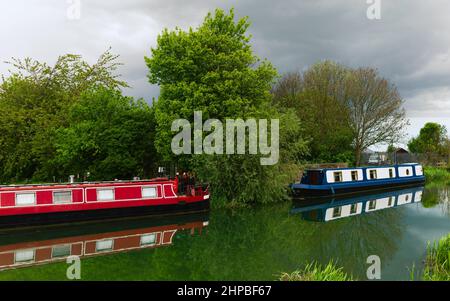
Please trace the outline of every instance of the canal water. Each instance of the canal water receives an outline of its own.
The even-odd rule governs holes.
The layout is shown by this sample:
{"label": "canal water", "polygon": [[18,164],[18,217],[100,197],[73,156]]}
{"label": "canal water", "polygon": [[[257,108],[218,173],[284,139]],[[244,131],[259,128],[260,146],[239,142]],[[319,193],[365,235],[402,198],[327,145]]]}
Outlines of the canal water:
{"label": "canal water", "polygon": [[324,264],[332,260],[357,279],[367,280],[366,272],[370,265],[367,260],[370,255],[377,255],[381,261],[381,280],[409,280],[412,267],[417,279],[422,268],[428,242],[437,240],[450,232],[450,190],[448,186],[430,184],[425,186],[382,193],[315,202],[301,201],[241,210],[213,210],[208,213],[200,213],[168,217],[128,219],[86,224],[78,224],[0,231],[0,280],[67,280],[67,270],[74,262],[67,264],[66,259],[69,255],[76,255],[80,257],[80,275],[82,280],[276,280],[280,273],[292,271],[314,261]]}

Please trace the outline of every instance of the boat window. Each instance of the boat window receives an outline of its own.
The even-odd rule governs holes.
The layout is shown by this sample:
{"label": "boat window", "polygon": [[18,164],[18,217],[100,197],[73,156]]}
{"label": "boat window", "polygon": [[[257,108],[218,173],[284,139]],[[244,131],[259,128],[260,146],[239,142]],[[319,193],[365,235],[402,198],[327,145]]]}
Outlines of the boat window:
{"label": "boat window", "polygon": [[377,171],[375,170],[371,170],[369,171],[370,177],[370,179],[377,179]]}
{"label": "boat window", "polygon": [[371,200],[369,203],[369,210],[374,210],[376,207],[376,200]]}
{"label": "boat window", "polygon": [[72,255],[71,254],[71,245],[69,244],[65,245],[61,245],[55,246],[52,248],[52,258],[64,257]]}
{"label": "boat window", "polygon": [[352,181],[357,181],[358,179],[358,171],[351,171],[351,175]]}
{"label": "boat window", "polygon": [[333,209],[333,218],[338,217],[342,216],[341,215],[341,207],[336,207],[334,208]]}
{"label": "boat window", "polygon": [[318,185],[320,184],[322,179],[320,171],[315,170],[313,171],[308,171],[307,174],[307,178],[309,178],[309,182],[308,184],[314,185]]}
{"label": "boat window", "polygon": [[342,172],[334,172],[334,182],[342,182]]}
{"label": "boat window", "polygon": [[54,191],[53,194],[53,203],[58,204],[71,203],[72,201],[72,191]]}
{"label": "boat window", "polygon": [[393,175],[393,169],[389,169],[389,177],[391,178],[395,177]]}
{"label": "boat window", "polygon": [[409,175],[410,173],[409,169],[406,169],[406,175]]}
{"label": "boat window", "polygon": [[356,214],[357,212],[357,204],[352,204],[350,210],[350,214]]}
{"label": "boat window", "polygon": [[140,242],[141,246],[147,245],[151,245],[155,244],[156,240],[156,234],[154,233],[150,234],[146,234],[141,236]]}
{"label": "boat window", "polygon": [[16,263],[21,262],[27,262],[34,261],[35,256],[35,252],[34,249],[30,249],[32,250],[22,250],[16,251],[14,255],[15,261]]}
{"label": "boat window", "polygon": [[21,206],[34,205],[36,202],[36,198],[35,193],[31,193],[27,192],[29,193],[17,193],[16,196],[16,204],[17,206]]}
{"label": "boat window", "polygon": [[114,200],[114,190],[112,189],[98,189],[97,192],[97,200],[101,201]]}
{"label": "boat window", "polygon": [[142,198],[153,198],[157,197],[156,188],[157,187],[143,187],[142,190]]}
{"label": "boat window", "polygon": [[388,206],[392,206],[393,198],[394,197],[390,196],[388,202]]}
{"label": "boat window", "polygon": [[113,246],[113,240],[111,239],[107,240],[103,240],[99,241],[96,242],[96,251],[105,251],[112,250]]}

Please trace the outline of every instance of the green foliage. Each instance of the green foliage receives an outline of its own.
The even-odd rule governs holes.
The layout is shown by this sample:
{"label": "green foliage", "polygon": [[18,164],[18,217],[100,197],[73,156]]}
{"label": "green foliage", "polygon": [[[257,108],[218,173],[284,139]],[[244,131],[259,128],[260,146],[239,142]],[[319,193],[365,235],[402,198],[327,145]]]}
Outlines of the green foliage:
{"label": "green foliage", "polygon": [[389,142],[399,138],[405,125],[404,112],[402,108],[402,100],[396,88],[385,79],[380,76],[376,70],[369,68],[350,68],[331,61],[324,61],[315,64],[302,73],[288,73],[277,84],[273,90],[274,104],[283,107],[294,108],[307,130],[311,150],[309,159],[316,162],[333,161],[342,161],[350,163],[360,164],[362,151],[371,146],[383,142]]}
{"label": "green foliage", "polygon": [[302,130],[293,110],[281,113],[272,108],[267,108],[264,114],[260,115],[261,118],[278,118],[280,122],[280,155],[279,164],[263,166],[260,162],[261,155],[212,155],[192,156],[192,166],[197,172],[199,178],[210,183],[213,190],[213,204],[217,207],[234,207],[238,205],[243,206],[253,203],[267,203],[285,200],[287,196],[286,191],[287,185],[296,178],[299,168],[296,163],[307,153],[307,147],[302,137]]}
{"label": "green foliage", "polygon": [[436,242],[432,245],[428,245],[427,252],[426,265],[423,276],[423,280],[440,281],[450,281],[450,235],[446,235],[448,236],[441,238],[437,244]]}
{"label": "green foliage", "polygon": [[417,137],[413,138],[409,141],[408,146],[409,150],[414,153],[429,154],[433,153],[443,155],[449,154],[446,143],[447,137],[447,131],[445,126],[432,122],[429,122],[424,125]]}
{"label": "green foliage", "polygon": [[443,182],[450,181],[450,171],[444,168],[442,168],[426,166],[424,169],[424,172],[427,182]]}
{"label": "green foliage", "polygon": [[192,121],[194,110],[203,111],[203,119],[216,118],[223,121],[225,118],[250,117],[258,111],[258,107],[270,99],[270,88],[277,71],[266,61],[260,61],[252,52],[249,42],[249,37],[244,34],[249,26],[246,17],[235,23],[233,10],[227,15],[221,10],[216,10],[215,16],[209,13],[200,27],[186,32],[179,29],[173,31],[165,30],[159,35],[156,48],[151,49],[152,56],[146,60],[149,71],[149,81],[154,84],[159,84],[161,89],[160,97],[155,105],[157,125],[157,149],[166,158],[171,158],[170,142],[173,135],[170,128],[173,121],[178,118],[184,118]]}
{"label": "green foliage", "polygon": [[60,175],[75,174],[85,175],[89,171],[93,179],[110,180],[116,178],[130,178],[134,176],[146,176],[151,169],[155,168],[152,164],[156,163],[156,152],[153,147],[154,133],[154,121],[153,110],[142,100],[135,101],[130,97],[123,97],[120,92],[104,88],[100,88],[81,94],[79,101],[71,107],[68,113],[68,127],[60,128],[55,132],[55,143],[56,153],[52,163],[59,168]]}
{"label": "green foliage", "polygon": [[348,113],[342,93],[348,68],[331,61],[323,61],[312,66],[302,74],[296,73],[288,73],[277,84],[273,90],[273,104],[279,107],[294,109],[302,124],[306,136],[309,142],[310,151],[309,160],[315,162],[344,162],[353,163],[354,157],[352,144],[353,134],[349,121]]}
{"label": "green foliage", "polygon": [[281,281],[351,281],[353,280],[352,276],[346,275],[348,274],[344,272],[342,267],[338,267],[331,261],[324,267],[316,262],[310,263],[306,265],[303,269],[290,273],[283,273],[279,276]]}
{"label": "green foliage", "polygon": [[8,78],[3,77],[0,87],[0,130],[2,134],[0,138],[0,180],[10,182],[28,179],[43,180],[51,180],[57,172],[53,165],[49,164],[55,153],[54,143],[55,131],[60,127],[67,125],[68,118],[67,113],[70,106],[77,102],[81,94],[98,86],[104,86],[114,90],[127,86],[124,82],[118,80],[114,72],[120,64],[116,62],[117,56],[113,55],[107,50],[93,66],[82,60],[80,56],[69,54],[59,57],[54,67],[28,58],[23,60],[13,59],[11,66],[15,69]]}
{"label": "green foliage", "polygon": [[[173,31],[165,30],[159,35],[156,48],[151,48],[151,57],[146,57],[146,62],[149,69],[149,81],[154,84],[159,84],[161,91],[159,99],[155,104],[155,116],[157,125],[156,144],[157,149],[164,159],[178,161],[179,165],[197,172],[201,179],[210,182],[213,196],[218,196],[226,202],[234,201],[239,203],[276,201],[281,199],[292,176],[281,174],[287,167],[283,164],[290,165],[307,151],[301,135],[301,129],[298,121],[291,112],[279,112],[269,106],[271,99],[270,90],[277,72],[268,61],[262,61],[253,54],[250,44],[250,37],[246,34],[249,24],[246,17],[236,21],[233,10],[227,14],[219,9],[213,14],[209,13],[198,28],[185,31],[178,28]],[[281,148],[282,163],[275,166],[261,166],[259,156],[245,154],[229,156],[225,155],[185,155],[175,156],[170,149],[173,134],[171,128],[172,122],[179,118],[188,119],[192,124],[194,111],[202,111],[203,119],[216,118],[223,122],[228,118],[234,119],[241,118],[245,120],[249,118],[280,118],[280,134],[285,142]]]}
{"label": "green foliage", "polygon": [[433,185],[427,185],[426,191],[424,192],[427,192],[423,194],[421,203],[424,208],[432,208],[436,206],[440,203],[440,200],[439,189],[435,189],[428,187],[431,186],[435,186]]}

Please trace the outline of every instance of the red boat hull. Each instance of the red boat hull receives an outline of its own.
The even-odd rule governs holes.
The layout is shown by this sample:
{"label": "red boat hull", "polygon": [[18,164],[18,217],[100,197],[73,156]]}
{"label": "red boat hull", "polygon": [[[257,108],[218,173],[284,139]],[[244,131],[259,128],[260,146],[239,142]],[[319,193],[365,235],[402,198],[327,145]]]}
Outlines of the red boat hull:
{"label": "red boat hull", "polygon": [[141,214],[174,212],[209,208],[209,193],[207,189],[197,188],[192,187],[185,195],[177,195],[177,181],[163,179],[146,181],[85,183],[60,185],[5,186],[0,188],[0,226],[21,225],[30,225],[38,223],[65,222],[76,220],[87,220],[96,218],[125,216]]}

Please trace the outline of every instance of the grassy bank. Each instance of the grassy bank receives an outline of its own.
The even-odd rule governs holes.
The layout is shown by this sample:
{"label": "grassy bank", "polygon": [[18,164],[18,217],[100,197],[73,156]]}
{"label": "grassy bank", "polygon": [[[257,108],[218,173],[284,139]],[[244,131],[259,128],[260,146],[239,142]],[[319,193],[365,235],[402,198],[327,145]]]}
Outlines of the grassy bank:
{"label": "grassy bank", "polygon": [[303,269],[295,271],[291,273],[282,273],[279,278],[282,281],[352,281],[353,278],[344,272],[342,267],[337,267],[333,262],[329,262],[325,267],[317,263],[311,263],[307,265]]}
{"label": "grassy bank", "polygon": [[437,182],[450,184],[450,170],[449,168],[445,168],[433,167],[428,166],[424,168],[424,172],[426,177],[427,182]]}
{"label": "grassy bank", "polygon": [[423,280],[440,281],[450,281],[450,234],[438,241],[428,247],[427,253],[426,264],[423,276]]}

